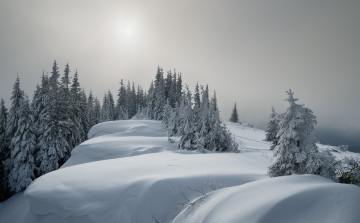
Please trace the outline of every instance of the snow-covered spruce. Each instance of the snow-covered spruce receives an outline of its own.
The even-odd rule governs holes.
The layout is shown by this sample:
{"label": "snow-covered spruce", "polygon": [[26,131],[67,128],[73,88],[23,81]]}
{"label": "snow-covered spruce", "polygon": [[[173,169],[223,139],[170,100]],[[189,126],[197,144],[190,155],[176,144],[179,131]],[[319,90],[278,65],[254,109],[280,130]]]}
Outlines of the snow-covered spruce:
{"label": "snow-covered spruce", "polygon": [[18,126],[18,122],[20,118],[20,109],[24,100],[24,96],[25,96],[24,92],[20,89],[20,81],[18,76],[13,87],[13,90],[12,95],[10,99],[12,102],[7,120],[6,133],[6,138],[11,139],[14,135],[16,131]]}
{"label": "snow-covered spruce", "polygon": [[239,122],[238,114],[236,106],[236,102],[234,105],[234,107],[230,118],[230,122],[234,122],[235,123]]}
{"label": "snow-covered spruce", "polygon": [[6,138],[6,127],[8,115],[8,110],[5,106],[5,103],[2,97],[0,104],[0,153],[1,151],[1,147],[4,142]]}
{"label": "snow-covered spruce", "polygon": [[22,104],[19,114],[20,114],[20,118],[18,123],[18,127],[13,138],[12,138],[10,147],[11,151],[11,165],[9,177],[9,186],[11,191],[17,193],[25,190],[35,178],[35,174],[34,173],[36,169],[35,162],[33,154],[36,146],[36,136],[33,129],[34,125],[33,117],[31,113],[28,98]]}
{"label": "snow-covered spruce", "polygon": [[316,121],[316,116],[313,116],[313,111],[295,102],[299,99],[293,97],[293,91],[287,91],[288,97],[286,100],[290,105],[280,123],[280,129],[277,135],[279,137],[279,141],[274,150],[274,156],[276,159],[274,163],[268,168],[268,174],[272,177],[296,174],[315,174],[330,178],[334,176],[334,170],[333,165],[336,161],[330,152],[319,153],[318,149],[315,143],[316,139],[310,135],[314,128]]}
{"label": "snow-covered spruce", "polygon": [[163,116],[163,124],[168,131],[169,136],[179,135],[181,138],[177,148],[181,149],[205,151],[207,150],[212,151],[233,151],[238,152],[238,145],[233,138],[231,133],[221,121],[217,105],[217,101],[215,93],[210,102],[209,99],[208,87],[204,90],[202,88],[202,100],[200,101],[198,94],[198,84],[195,89],[195,104],[193,109],[192,104],[192,95],[187,85],[184,95],[182,98],[180,107],[176,107],[171,113],[170,106],[165,104]]}
{"label": "snow-covered spruce", "polygon": [[279,130],[279,124],[280,120],[278,119],[278,115],[273,107],[272,108],[272,113],[271,113],[269,118],[270,120],[267,126],[268,126],[267,130],[266,131],[266,136],[265,141],[271,142],[272,144],[270,148],[270,150],[273,150],[277,144],[279,140],[279,139],[277,136],[277,134]]}

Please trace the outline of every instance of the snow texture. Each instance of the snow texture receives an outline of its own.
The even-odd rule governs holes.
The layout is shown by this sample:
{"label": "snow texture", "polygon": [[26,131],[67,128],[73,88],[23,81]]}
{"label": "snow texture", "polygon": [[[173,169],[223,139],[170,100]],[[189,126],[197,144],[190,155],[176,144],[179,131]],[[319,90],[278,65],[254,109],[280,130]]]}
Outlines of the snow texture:
{"label": "snow texture", "polygon": [[[195,151],[181,150],[175,149],[179,139],[175,137],[176,143],[169,143],[166,131],[161,125],[160,121],[136,120],[127,120],[102,123],[94,126],[89,133],[89,140],[76,147],[72,152],[71,158],[58,170],[46,174],[34,181],[25,192],[19,194],[0,204],[0,223],[40,223],[44,222],[61,223],[74,222],[78,223],[93,222],[126,222],[153,223],[152,215],[164,222],[293,222],[359,222],[360,188],[356,186],[335,183],[328,179],[313,175],[300,175],[270,178],[267,174],[267,167],[273,162],[272,151],[269,151],[270,144],[261,140],[265,138],[265,131],[234,123],[226,123],[242,148],[240,153],[224,152],[209,152],[205,154]],[[194,204],[183,210],[177,209],[179,203],[184,203],[184,197],[173,191],[182,192]],[[219,190],[213,191],[205,182],[209,177],[216,180]],[[333,154],[338,158],[354,155],[354,153],[339,151]],[[188,189],[187,186],[194,189],[202,188],[207,195],[199,197],[197,193]],[[320,151],[337,148],[318,144]],[[226,187],[220,187],[220,183]]]}

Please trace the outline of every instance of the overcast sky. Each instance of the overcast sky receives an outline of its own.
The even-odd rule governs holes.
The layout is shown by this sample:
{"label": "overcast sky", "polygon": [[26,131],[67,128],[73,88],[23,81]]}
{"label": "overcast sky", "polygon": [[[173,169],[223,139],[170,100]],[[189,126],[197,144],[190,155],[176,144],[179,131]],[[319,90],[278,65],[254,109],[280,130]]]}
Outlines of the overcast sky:
{"label": "overcast sky", "polygon": [[78,69],[81,86],[88,92],[92,89],[93,93],[100,98],[109,89],[116,95],[121,79],[133,81],[147,89],[159,65],[166,71],[173,68],[182,72],[184,82],[189,84],[192,91],[197,80],[201,85],[209,84],[210,90],[217,92],[222,118],[228,120],[235,101],[238,106],[240,119],[265,130],[272,105],[279,112],[284,112],[288,105],[284,100],[287,96],[285,91],[291,88],[300,103],[313,110],[318,122],[317,134],[324,143],[360,145],[360,0],[325,0],[239,1],[190,1],[186,0],[176,1],[129,1],[53,0],[10,1],[0,0],[0,96],[6,100],[6,106],[10,108],[10,97],[17,72],[21,82],[21,88],[32,97],[36,84],[39,83],[42,71],[51,71],[53,60],[57,60],[62,74],[66,63],[69,63],[72,74]]}

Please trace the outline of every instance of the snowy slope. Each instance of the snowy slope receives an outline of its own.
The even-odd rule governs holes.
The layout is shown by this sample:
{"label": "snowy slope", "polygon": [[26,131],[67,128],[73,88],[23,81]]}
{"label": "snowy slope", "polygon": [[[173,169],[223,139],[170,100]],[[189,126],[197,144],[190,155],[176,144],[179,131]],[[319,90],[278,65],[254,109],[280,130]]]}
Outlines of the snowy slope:
{"label": "snowy slope", "polygon": [[[151,218],[151,213],[164,222],[184,222],[270,222],[263,219],[273,219],[275,223],[282,219],[289,219],[290,214],[299,222],[309,219],[339,219],[347,217],[348,222],[359,222],[360,218],[356,212],[360,204],[360,188],[352,185],[338,184],[326,179],[312,175],[270,178],[265,174],[273,158],[267,142],[261,141],[265,138],[264,131],[232,123],[227,124],[238,140],[242,142],[242,151],[238,153],[202,153],[178,150],[175,143],[169,143],[160,122],[144,120],[128,120],[102,123],[94,126],[88,134],[90,139],[74,149],[71,158],[58,170],[45,175],[34,181],[26,191],[8,200],[0,205],[0,222],[54,222],[154,222]],[[198,199],[199,194],[187,188],[188,186],[193,189],[203,189],[207,194],[203,199],[207,201],[191,207],[191,211],[184,210],[179,214],[178,205],[187,201],[180,193],[191,201]],[[209,176],[216,181],[217,188],[221,188],[220,183],[227,187],[213,192],[205,182]],[[351,153],[337,153],[337,157],[348,156]],[[284,214],[280,208],[287,208]],[[224,217],[224,209],[228,217]],[[327,211],[335,209],[340,211]]]}

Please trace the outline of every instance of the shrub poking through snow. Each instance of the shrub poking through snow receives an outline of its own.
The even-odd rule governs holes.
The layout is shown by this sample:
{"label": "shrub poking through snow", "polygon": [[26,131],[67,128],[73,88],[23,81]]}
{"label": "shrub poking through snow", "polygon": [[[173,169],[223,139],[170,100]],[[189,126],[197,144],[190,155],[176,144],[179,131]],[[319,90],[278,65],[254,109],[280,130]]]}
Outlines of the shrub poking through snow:
{"label": "shrub poking through snow", "polygon": [[275,146],[274,151],[275,162],[268,168],[268,174],[272,177],[296,174],[315,174],[330,178],[335,175],[333,165],[335,163],[335,159],[329,151],[319,153],[318,149],[315,143],[316,139],[310,135],[314,128],[315,124],[317,124],[316,120],[316,116],[314,116],[312,110],[295,103],[298,99],[293,97],[293,93],[290,89],[287,93],[288,97],[286,100],[290,105],[280,123],[280,128],[277,136],[279,139],[278,144]]}
{"label": "shrub poking through snow", "polygon": [[336,174],[340,183],[353,184],[360,184],[360,160],[352,157],[349,158],[345,157],[345,159],[338,161],[335,166],[337,167],[336,172]]}

